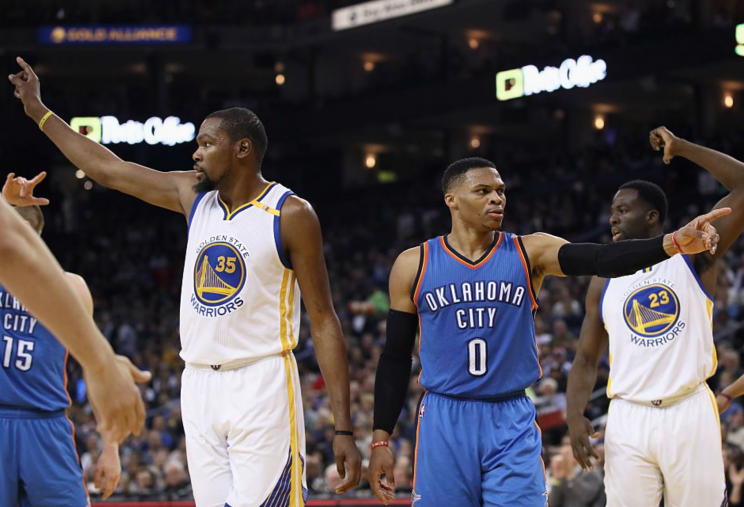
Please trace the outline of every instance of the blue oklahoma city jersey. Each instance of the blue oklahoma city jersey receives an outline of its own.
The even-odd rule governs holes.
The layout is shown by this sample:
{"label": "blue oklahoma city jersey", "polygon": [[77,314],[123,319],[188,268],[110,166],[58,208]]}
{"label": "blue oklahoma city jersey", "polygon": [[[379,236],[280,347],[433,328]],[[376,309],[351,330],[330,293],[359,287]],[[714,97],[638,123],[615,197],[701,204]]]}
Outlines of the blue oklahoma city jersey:
{"label": "blue oklahoma city jersey", "polygon": [[534,316],[537,306],[529,275],[529,262],[519,237],[509,233],[497,232],[494,243],[479,261],[473,262],[461,256],[449,246],[444,236],[432,239],[423,244],[421,271],[413,294],[420,318],[420,355],[422,366],[419,382],[427,391],[450,396],[478,399],[488,399],[524,390],[538,380],[541,375],[535,338]]}
{"label": "blue oklahoma city jersey", "polygon": [[2,328],[0,343],[0,407],[10,407],[41,411],[56,411],[66,409],[71,405],[66,389],[66,365],[67,351],[55,337],[16,299],[0,285],[0,324]]}

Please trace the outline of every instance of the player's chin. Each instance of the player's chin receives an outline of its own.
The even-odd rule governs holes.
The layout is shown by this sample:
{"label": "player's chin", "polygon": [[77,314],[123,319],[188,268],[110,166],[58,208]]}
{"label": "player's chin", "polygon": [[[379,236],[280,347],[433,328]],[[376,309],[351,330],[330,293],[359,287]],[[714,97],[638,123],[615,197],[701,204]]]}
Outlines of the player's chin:
{"label": "player's chin", "polygon": [[488,218],[483,222],[483,226],[487,229],[490,230],[498,230],[502,227],[503,219],[501,218]]}

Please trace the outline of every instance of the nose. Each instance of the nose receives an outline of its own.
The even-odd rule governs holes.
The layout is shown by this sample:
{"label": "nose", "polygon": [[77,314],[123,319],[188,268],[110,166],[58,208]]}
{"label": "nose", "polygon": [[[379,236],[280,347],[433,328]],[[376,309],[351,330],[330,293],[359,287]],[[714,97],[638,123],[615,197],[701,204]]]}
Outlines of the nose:
{"label": "nose", "polygon": [[611,226],[615,226],[619,224],[621,222],[620,221],[616,214],[614,212],[610,217],[609,222]]}
{"label": "nose", "polygon": [[200,152],[200,148],[198,148],[194,153],[192,156],[192,158],[195,162],[199,162],[203,160],[202,156]]}
{"label": "nose", "polygon": [[500,194],[496,192],[492,192],[490,195],[490,203],[493,204],[498,205],[502,205],[504,200],[504,199]]}

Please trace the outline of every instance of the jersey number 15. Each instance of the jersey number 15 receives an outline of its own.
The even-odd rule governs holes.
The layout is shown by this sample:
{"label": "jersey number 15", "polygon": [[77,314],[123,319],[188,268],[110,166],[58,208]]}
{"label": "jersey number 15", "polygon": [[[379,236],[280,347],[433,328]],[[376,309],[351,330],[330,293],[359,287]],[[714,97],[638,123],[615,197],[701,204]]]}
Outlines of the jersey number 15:
{"label": "jersey number 15", "polygon": [[[16,359],[14,363],[15,368],[21,371],[27,371],[31,369],[33,359],[31,352],[34,350],[35,342],[19,339],[17,340],[17,348]],[[14,342],[14,338],[7,336],[3,336],[3,340],[5,343],[5,349],[2,358],[2,366],[10,369]]]}

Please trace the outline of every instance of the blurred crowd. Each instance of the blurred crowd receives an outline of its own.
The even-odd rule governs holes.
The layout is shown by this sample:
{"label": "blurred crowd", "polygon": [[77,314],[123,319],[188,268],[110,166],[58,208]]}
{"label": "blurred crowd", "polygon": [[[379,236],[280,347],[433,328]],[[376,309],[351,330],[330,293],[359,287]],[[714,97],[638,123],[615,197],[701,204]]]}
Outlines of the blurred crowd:
{"label": "blurred crowd", "polygon": [[[153,371],[153,380],[141,389],[148,408],[147,428],[139,438],[131,437],[121,446],[122,478],[116,496],[136,498],[189,498],[190,490],[179,401],[182,362],[179,357],[178,309],[186,230],[182,217],[134,201],[130,198],[96,187],[72,203],[63,198],[48,209],[45,238],[65,268],[86,278],[95,298],[97,323],[118,352],[127,355],[140,367]],[[389,306],[386,281],[397,254],[427,238],[448,232],[450,215],[443,204],[437,178],[443,168],[423,168],[416,185],[404,182],[344,193],[331,198],[303,194],[302,187],[293,189],[315,203],[324,229],[325,251],[334,299],[346,339],[351,377],[351,409],[355,434],[363,459],[368,459],[373,420],[375,370],[385,339],[385,320]],[[619,183],[639,177],[658,182],[670,194],[669,230],[709,208],[726,193],[705,172],[681,161],[665,167],[657,154],[648,150],[642,137],[605,132],[579,153],[567,154],[511,146],[508,153],[478,153],[495,160],[509,188],[504,229],[523,234],[541,230],[577,241],[608,241],[609,203]],[[553,506],[604,506],[601,460],[593,473],[580,472],[567,444],[565,418],[567,381],[584,313],[584,295],[589,279],[547,279],[540,292],[536,331],[544,377],[528,391],[537,407],[544,440],[544,454]],[[327,392],[314,354],[312,332],[305,315],[296,352],[300,371],[305,412],[307,446],[306,467],[311,497],[329,497],[340,480],[332,453],[333,419]],[[739,358],[743,348],[744,243],[740,241],[720,264],[714,318],[720,368],[709,383],[718,392],[744,372]],[[94,493],[95,462],[101,447],[78,365],[69,362],[69,388],[74,404],[69,414],[77,426],[77,445],[90,491]],[[403,497],[412,487],[416,405],[422,391],[416,382],[419,365],[416,350],[407,402],[391,441],[396,455],[396,485]],[[744,479],[744,406],[735,400],[723,417],[724,448],[732,505],[736,505]],[[606,356],[601,362],[595,392],[585,414],[601,431],[608,404],[604,391],[609,369]],[[742,158],[741,140],[731,134],[712,146]],[[365,480],[352,495],[371,495]],[[267,176],[283,181],[282,175],[266,167]],[[594,442],[602,457],[602,436]],[[578,494],[587,501],[570,500]]]}

